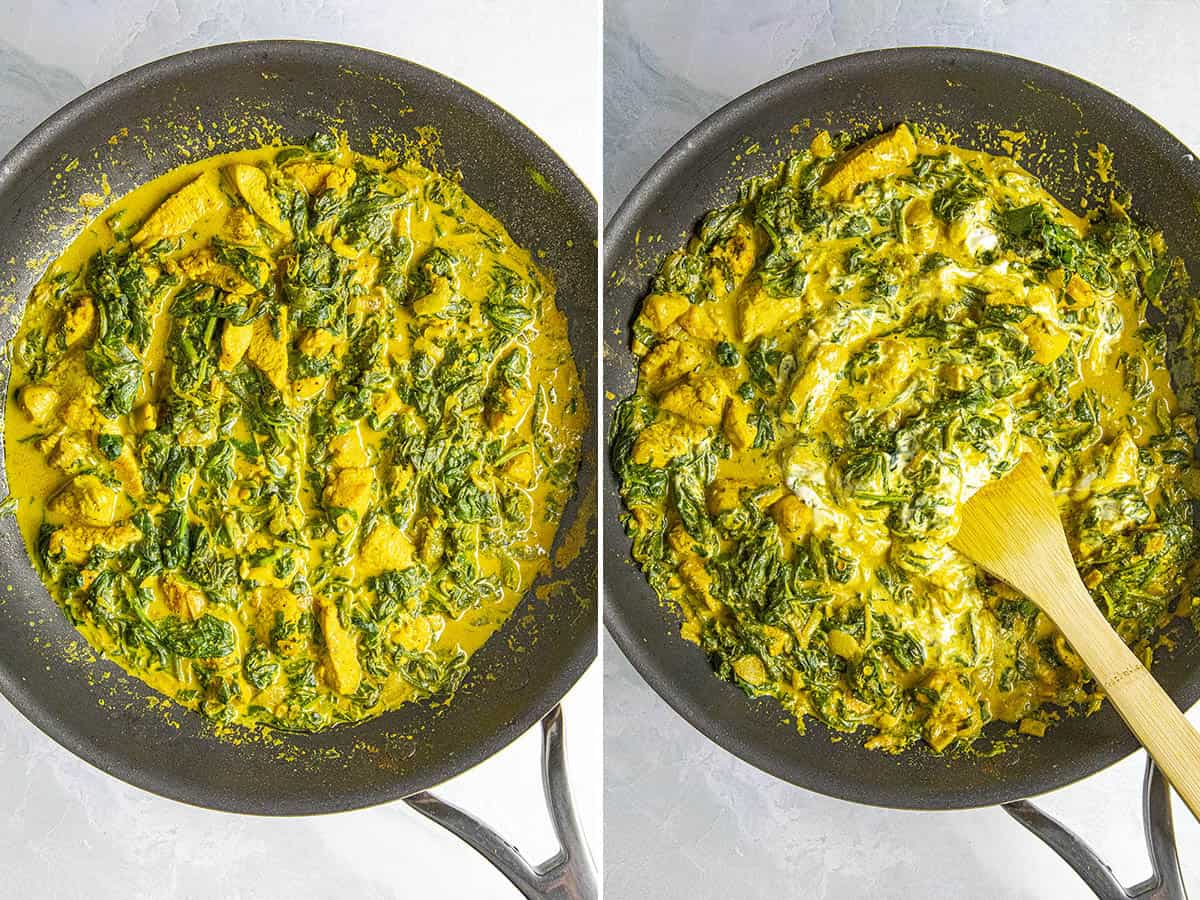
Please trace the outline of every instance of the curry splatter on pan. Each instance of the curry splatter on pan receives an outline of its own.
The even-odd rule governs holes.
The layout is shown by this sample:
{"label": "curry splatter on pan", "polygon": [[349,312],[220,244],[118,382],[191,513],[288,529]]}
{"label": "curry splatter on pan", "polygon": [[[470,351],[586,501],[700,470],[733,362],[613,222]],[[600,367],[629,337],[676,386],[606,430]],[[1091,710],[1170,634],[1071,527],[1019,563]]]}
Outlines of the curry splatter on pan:
{"label": "curry splatter on pan", "polygon": [[[583,437],[583,462],[556,541],[556,569],[542,578],[498,633],[471,660],[469,674],[452,702],[416,702],[361,725],[314,734],[232,729],[220,735],[204,718],[163,701],[152,689],[93,656],[40,584],[11,516],[0,523],[0,690],[35,724],[74,753],[125,781],[167,797],[215,809],[276,815],[334,812],[415,795],[414,805],[463,835],[528,893],[536,894],[555,876],[575,884],[578,896],[590,893],[587,867],[561,771],[561,722],[555,706],[595,656],[595,423]],[[596,391],[596,202],[567,166],[532,132],[489,101],[450,79],[410,63],[358,48],[285,40],[221,46],[175,56],[122,75],[75,101],[43,123],[0,163],[0,294],[6,298],[2,337],[10,341],[34,282],[111,191],[113,199],[188,161],[275,141],[296,142],[331,129],[345,132],[350,145],[366,150],[421,145],[442,170],[461,170],[464,190],[497,217],[553,278],[587,397]],[[489,757],[544,717],[547,790],[565,851],[551,871],[534,870],[469,817],[420,793]]]}
{"label": "curry splatter on pan", "polygon": [[[908,121],[950,132],[961,146],[1009,155],[1014,131],[1026,135],[1021,162],[1069,207],[1104,198],[1111,187],[1096,180],[1094,154],[1102,143],[1113,152],[1112,174],[1132,193],[1134,216],[1163,230],[1169,248],[1184,259],[1194,280],[1200,273],[1200,165],[1186,147],[1143,114],[1095,86],[1045,66],[996,54],[944,48],[910,48],[866,53],[821,63],[771,81],[727,105],[683,138],[647,174],[608,223],[605,236],[605,385],[607,398],[625,397],[633,391],[637,362],[630,349],[632,319],[664,254],[678,246],[707,211],[732,201],[742,180],[768,172],[791,151],[804,148],[819,130],[848,131],[858,139]],[[893,756],[864,748],[866,734],[835,735],[814,721],[803,736],[772,699],[749,700],[739,688],[715,678],[703,652],[680,638],[677,611],[659,602],[630,560],[630,544],[618,519],[623,507],[611,469],[606,467],[606,627],[652,687],[701,732],[751,764],[797,785],[847,800],[901,808],[942,809],[975,807],[1017,800],[1071,783],[1131,753],[1137,745],[1110,706],[1089,717],[1067,717],[1040,739],[1019,738],[999,756],[959,753],[938,755],[923,747]],[[1174,645],[1158,652],[1153,672],[1184,709],[1200,698],[1200,642],[1190,625],[1179,619],[1169,635]],[[606,429],[611,426],[616,399],[605,402]]]}

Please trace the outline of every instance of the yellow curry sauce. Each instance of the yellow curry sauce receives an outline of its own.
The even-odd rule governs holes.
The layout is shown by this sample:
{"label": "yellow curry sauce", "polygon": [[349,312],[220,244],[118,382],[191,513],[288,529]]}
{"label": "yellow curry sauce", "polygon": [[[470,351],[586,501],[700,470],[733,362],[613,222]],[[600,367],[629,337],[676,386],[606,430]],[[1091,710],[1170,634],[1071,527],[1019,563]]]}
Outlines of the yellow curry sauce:
{"label": "yellow curry sauce", "polygon": [[53,263],[35,288],[17,337],[5,435],[8,473],[24,538],[50,592],[92,645],[158,690],[219,720],[312,730],[376,715],[407,700],[453,690],[464,676],[468,658],[506,618],[548,562],[548,553],[575,479],[586,409],[562,317],[549,280],[498,223],[450,181],[416,164],[371,159],[321,135],[302,147],[269,147],[218,156],[171,171],[114,204]]}
{"label": "yellow curry sauce", "polygon": [[633,351],[641,359],[637,389],[616,411],[611,441],[635,557],[659,595],[680,605],[683,636],[702,645],[718,673],[754,695],[773,695],[803,724],[808,714],[843,732],[869,728],[868,746],[895,752],[923,738],[935,750],[971,744],[990,720],[1018,723],[1020,732],[1041,735],[1059,707],[1093,709],[1099,702],[1083,665],[1044,614],[949,547],[962,505],[978,487],[1010,470],[1024,453],[1035,453],[1055,486],[1079,569],[1100,608],[1149,664],[1155,631],[1169,619],[1193,545],[1191,502],[1182,486],[1196,440],[1194,417],[1178,410],[1165,365],[1165,333],[1144,316],[1178,272],[1159,236],[1135,227],[1119,202],[1090,222],[1070,213],[1013,160],[939,144],[906,125],[851,150],[824,132],[772,174],[744,183],[738,201],[707,215],[688,245],[665,258],[633,326]]}

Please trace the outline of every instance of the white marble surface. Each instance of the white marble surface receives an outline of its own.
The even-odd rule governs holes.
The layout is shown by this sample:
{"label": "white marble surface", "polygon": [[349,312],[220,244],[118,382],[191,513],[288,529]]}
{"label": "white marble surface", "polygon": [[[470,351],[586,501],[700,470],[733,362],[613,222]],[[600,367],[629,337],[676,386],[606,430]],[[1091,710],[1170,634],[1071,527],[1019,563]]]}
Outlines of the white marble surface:
{"label": "white marble surface", "polygon": [[[1082,898],[1092,896],[1063,863],[998,809],[956,813],[889,812],[832,800],[786,785],[737,760],[692,729],[647,687],[607,637],[605,643],[605,840],[607,897],[613,900],[647,897],[963,898]],[[1200,17],[1197,3],[1015,0],[918,2],[778,0],[731,2],[608,0],[605,19],[605,207],[608,215],[658,156],[698,121],[737,95],[777,75],[821,59],[879,47],[926,44],[971,46],[1029,57],[1072,71],[1117,93],[1163,123],[1192,148],[1200,149],[1200,63],[1193,44]],[[1139,756],[1045,799],[1044,805],[1094,844],[1127,884],[1148,875],[1138,816],[1142,760]],[[1200,828],[1179,802],[1175,804],[1179,844],[1192,895],[1200,895]]]}
{"label": "white marble surface", "polygon": [[[401,804],[328,817],[276,820],[234,816],[198,810],[145,794],[92,769],[50,741],[0,698],[0,897],[27,898],[379,898],[425,894],[447,897],[513,897],[516,892],[473,851]],[[307,2],[303,0],[126,0],[118,5],[98,0],[0,0],[0,155],[50,113],[83,90],[133,66],[185,49],[236,40],[275,37],[301,37],[356,44],[412,59],[465,82],[511,111],[544,137],[598,194],[599,190],[599,6],[592,0],[524,0],[520,3],[460,0],[451,6],[435,0]],[[443,796],[478,812],[537,860],[550,853],[554,842],[542,808],[536,729],[488,762],[445,786]],[[566,699],[568,761],[580,814],[598,852],[600,840],[600,675],[595,665]]]}

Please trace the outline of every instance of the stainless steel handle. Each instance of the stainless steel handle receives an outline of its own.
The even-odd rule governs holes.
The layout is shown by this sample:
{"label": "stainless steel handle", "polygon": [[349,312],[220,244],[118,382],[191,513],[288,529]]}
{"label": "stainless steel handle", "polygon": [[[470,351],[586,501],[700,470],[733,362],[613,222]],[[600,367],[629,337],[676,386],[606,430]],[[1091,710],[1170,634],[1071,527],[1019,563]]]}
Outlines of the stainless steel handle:
{"label": "stainless steel handle", "polygon": [[491,827],[468,812],[426,791],[412,795],[404,800],[414,809],[458,836],[482,855],[514,884],[523,895],[531,900],[599,900],[598,876],[574,809],[567,778],[564,749],[562,706],[557,706],[541,720],[542,742],[541,769],[546,805],[560,848],[554,856],[538,865],[533,865]]}
{"label": "stainless steel handle", "polygon": [[1150,878],[1128,889],[1118,881],[1110,868],[1081,838],[1056,819],[1045,813],[1034,804],[1025,800],[1004,804],[1002,808],[1052,849],[1071,866],[1101,900],[1187,900],[1176,848],[1168,782],[1151,759],[1147,758],[1147,765],[1143,781],[1143,818],[1147,850],[1152,864],[1152,874]]}

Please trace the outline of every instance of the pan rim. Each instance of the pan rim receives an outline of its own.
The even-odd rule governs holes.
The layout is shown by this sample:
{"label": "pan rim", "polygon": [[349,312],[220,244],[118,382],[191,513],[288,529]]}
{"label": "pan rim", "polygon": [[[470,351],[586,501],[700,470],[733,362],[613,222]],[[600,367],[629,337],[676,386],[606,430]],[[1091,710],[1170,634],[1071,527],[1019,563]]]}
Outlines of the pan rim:
{"label": "pan rim", "polygon": [[[549,177],[570,208],[592,223],[593,236],[598,226],[597,200],[570,165],[525,123],[497,103],[462,82],[411,60],[355,45],[304,39],[268,39],[230,42],[197,48],[155,59],[118,74],[81,94],[44,119],[0,158],[0,190],[37,159],[46,144],[68,132],[98,104],[111,106],[143,91],[157,79],[176,79],[197,67],[213,65],[268,65],[281,59],[302,60],[336,55],[337,64],[402,80],[405,76],[436,84],[444,94],[522,147],[539,172]],[[123,782],[148,793],[196,807],[238,814],[271,817],[330,814],[372,807],[430,789],[485,762],[528,731],[562,700],[597,657],[597,628],[576,639],[560,670],[530,691],[521,712],[486,735],[462,745],[459,752],[424,768],[418,781],[401,775],[316,801],[311,798],[241,798],[224,793],[215,798],[213,790],[193,782],[183,783],[163,771],[135,766],[98,748],[69,724],[69,720],[46,711],[28,689],[26,676],[0,668],[0,692],[28,722],[81,760]],[[596,506],[586,506],[587,484],[595,485],[596,454],[584,445],[577,496],[580,502],[575,521],[590,532],[599,528]],[[575,354],[585,385],[590,372],[599,381],[597,360]],[[562,522],[555,538],[560,539],[573,524]],[[401,788],[388,787],[404,781],[412,782]]]}
{"label": "pan rim", "polygon": [[[612,467],[608,435],[616,399],[604,403],[603,474],[605,506],[603,596],[605,629],[644,682],[694,729],[732,755],[783,782],[844,801],[883,808],[920,811],[976,809],[1044,794],[1098,773],[1130,756],[1141,747],[1129,733],[1080,766],[1072,759],[1054,773],[1025,779],[1030,789],[1016,790],[1003,784],[972,792],[970,796],[923,796],[916,803],[894,788],[881,797],[879,791],[824,772],[801,771],[765,748],[728,731],[723,720],[701,704],[675,689],[673,676],[656,656],[643,650],[644,640],[624,614],[621,602],[613,600],[629,589],[616,581],[618,569],[636,579],[639,589],[631,600],[660,604],[637,566],[612,544],[612,537],[625,538],[617,517],[623,507]],[[808,85],[842,76],[852,80],[861,69],[882,64],[949,64],[960,58],[1010,69],[1049,88],[1077,94],[1120,111],[1125,119],[1158,133],[1181,158],[1196,163],[1197,155],[1164,126],[1116,95],[1090,81],[1044,63],[1009,54],[963,47],[920,45],[862,51],[822,60],[769,79],[727,102],[673,143],[634,185],[604,226],[604,273],[620,270],[643,214],[661,195],[658,185],[731,126],[742,121],[756,105],[799,84]],[[1200,699],[1200,679],[1196,677],[1175,698],[1185,710]],[[626,363],[629,353],[604,355],[605,374]],[[713,676],[713,690],[733,687]],[[1200,165],[1193,178],[1200,184]],[[825,727],[813,719],[814,730]],[[605,348],[611,334],[604,332]]]}

